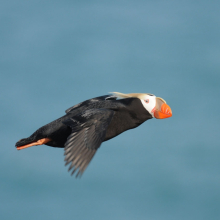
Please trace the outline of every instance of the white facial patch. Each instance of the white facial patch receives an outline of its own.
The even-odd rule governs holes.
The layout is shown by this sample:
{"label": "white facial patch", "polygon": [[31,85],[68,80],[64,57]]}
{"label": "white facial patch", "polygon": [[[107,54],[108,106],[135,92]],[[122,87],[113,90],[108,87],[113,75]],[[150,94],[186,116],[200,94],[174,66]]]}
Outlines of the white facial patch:
{"label": "white facial patch", "polygon": [[146,95],[140,99],[144,107],[152,116],[153,117],[154,117],[154,113],[156,104],[156,96],[152,95]]}

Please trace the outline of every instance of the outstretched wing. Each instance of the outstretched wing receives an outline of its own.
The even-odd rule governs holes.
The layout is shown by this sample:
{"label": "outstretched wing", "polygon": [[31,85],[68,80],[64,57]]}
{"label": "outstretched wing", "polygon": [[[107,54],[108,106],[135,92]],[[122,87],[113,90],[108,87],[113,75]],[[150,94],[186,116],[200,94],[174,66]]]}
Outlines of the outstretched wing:
{"label": "outstretched wing", "polygon": [[114,114],[114,111],[106,109],[92,109],[84,112],[80,115],[76,116],[65,121],[63,123],[71,128],[72,132],[67,139],[64,150],[65,150],[65,157],[66,165],[70,164],[69,171],[73,168],[71,176],[78,170],[76,177],[84,172],[86,168],[104,139],[106,134],[107,129],[111,121]]}
{"label": "outstretched wing", "polygon": [[64,112],[68,113],[71,112],[71,111],[76,109],[77,108],[84,106],[86,107],[87,106],[91,104],[92,103],[100,101],[109,100],[113,100],[117,99],[117,97],[113,95],[106,95],[102,96],[94,98],[84,101],[69,108]]}

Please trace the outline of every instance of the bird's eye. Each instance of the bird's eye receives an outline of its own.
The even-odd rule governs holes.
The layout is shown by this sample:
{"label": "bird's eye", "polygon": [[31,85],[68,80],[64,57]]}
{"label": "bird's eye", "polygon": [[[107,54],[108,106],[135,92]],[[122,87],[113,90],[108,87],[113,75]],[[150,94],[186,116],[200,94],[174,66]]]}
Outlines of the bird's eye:
{"label": "bird's eye", "polygon": [[149,99],[148,99],[144,101],[147,103],[149,103]]}

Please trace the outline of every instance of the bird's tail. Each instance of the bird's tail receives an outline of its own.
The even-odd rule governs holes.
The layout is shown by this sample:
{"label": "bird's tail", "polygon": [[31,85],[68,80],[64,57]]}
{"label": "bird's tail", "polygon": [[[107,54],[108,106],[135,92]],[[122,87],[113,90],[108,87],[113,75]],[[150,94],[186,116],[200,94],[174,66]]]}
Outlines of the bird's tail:
{"label": "bird's tail", "polygon": [[15,145],[17,147],[21,147],[21,146],[29,144],[33,142],[34,141],[33,138],[27,137],[29,138],[24,138],[19,140]]}
{"label": "bird's tail", "polygon": [[30,136],[29,138],[25,138],[18,141],[15,145],[18,151],[19,150],[24,149],[32,146],[45,144],[51,141],[51,139],[47,138],[37,139],[39,140],[33,139],[34,138]]}

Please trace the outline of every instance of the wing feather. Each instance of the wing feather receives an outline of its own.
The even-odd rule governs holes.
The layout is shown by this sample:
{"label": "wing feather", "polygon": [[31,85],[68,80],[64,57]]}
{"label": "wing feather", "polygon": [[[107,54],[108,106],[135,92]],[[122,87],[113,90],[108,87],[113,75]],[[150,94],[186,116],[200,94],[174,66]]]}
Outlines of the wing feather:
{"label": "wing feather", "polygon": [[94,98],[84,101],[69,108],[64,112],[69,113],[74,110],[84,106],[84,107],[88,106],[92,103],[106,100],[116,100],[117,98],[116,96],[112,95],[106,95],[102,96]]}
{"label": "wing feather", "polygon": [[76,177],[81,176],[97,151],[105,137],[106,132],[109,125],[114,114],[114,111],[106,109],[92,109],[84,112],[80,115],[75,116],[63,122],[65,124],[71,128],[72,132],[67,139],[64,150],[65,159],[66,163],[65,165],[70,165],[68,171],[72,171],[71,176],[77,171]]}

